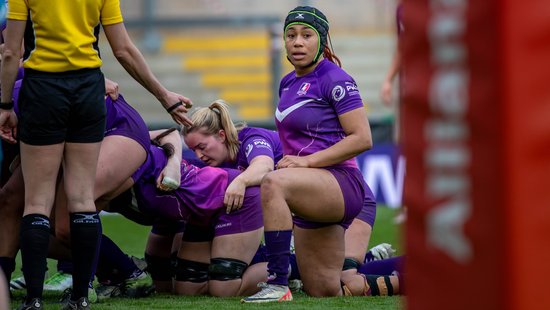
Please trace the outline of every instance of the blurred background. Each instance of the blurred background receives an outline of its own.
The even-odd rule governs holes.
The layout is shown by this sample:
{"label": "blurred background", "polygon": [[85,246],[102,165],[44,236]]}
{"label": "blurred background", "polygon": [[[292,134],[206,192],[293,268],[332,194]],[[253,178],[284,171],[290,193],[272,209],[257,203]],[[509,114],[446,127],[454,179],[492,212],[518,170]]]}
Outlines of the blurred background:
{"label": "blurred background", "polygon": [[[395,0],[321,0],[317,1],[283,0],[273,1],[236,0],[120,0],[126,25],[131,36],[146,58],[154,73],[167,88],[191,98],[196,106],[205,106],[220,97],[231,104],[234,120],[244,120],[256,126],[272,127],[276,95],[279,79],[291,70],[283,52],[282,24],[287,12],[298,5],[311,5],[317,7],[327,15],[331,26],[331,36],[334,50],[343,63],[343,68],[354,77],[359,87],[371,121],[375,142],[391,139],[395,103],[390,107],[384,105],[380,99],[379,90],[395,49]],[[100,43],[104,63],[103,70],[106,76],[118,82],[125,97],[142,115],[151,127],[172,126],[171,119],[156,100],[129,76],[113,57],[105,38]]]}

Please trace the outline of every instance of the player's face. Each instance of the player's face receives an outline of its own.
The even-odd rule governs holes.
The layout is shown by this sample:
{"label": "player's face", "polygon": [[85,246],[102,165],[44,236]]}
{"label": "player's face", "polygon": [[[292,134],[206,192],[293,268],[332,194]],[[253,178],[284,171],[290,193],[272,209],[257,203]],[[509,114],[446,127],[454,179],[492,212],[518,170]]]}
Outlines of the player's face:
{"label": "player's face", "polygon": [[196,156],[202,161],[209,166],[219,166],[230,158],[225,142],[225,133],[222,129],[218,134],[214,135],[205,134],[199,130],[187,134],[184,138],[186,145],[195,152]]}
{"label": "player's face", "polygon": [[296,24],[298,25],[293,25],[288,28],[285,34],[285,46],[288,58],[297,71],[304,69],[312,62],[315,57],[318,50],[319,38],[315,30],[307,26]]}

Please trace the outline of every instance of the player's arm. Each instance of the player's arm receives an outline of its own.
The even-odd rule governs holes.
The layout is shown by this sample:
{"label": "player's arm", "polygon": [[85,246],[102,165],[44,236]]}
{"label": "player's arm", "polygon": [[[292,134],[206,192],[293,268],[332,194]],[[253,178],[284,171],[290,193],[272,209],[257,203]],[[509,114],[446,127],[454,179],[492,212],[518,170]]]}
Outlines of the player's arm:
{"label": "player's arm", "polygon": [[[170,114],[175,121],[183,125],[191,125],[192,123],[186,114],[192,103],[190,99],[179,94],[167,90],[158,80],[152,72],[141,53],[131,40],[123,23],[122,22],[103,26],[107,38],[111,47],[113,53],[119,62],[132,77],[158,99],[162,105]],[[178,101],[184,104],[174,107],[174,106]]]}
{"label": "player's arm", "polygon": [[151,140],[156,141],[161,145],[168,144],[172,145],[173,149],[173,154],[168,158],[167,163],[157,179],[157,188],[166,191],[170,191],[179,188],[181,177],[181,172],[180,168],[182,159],[182,154],[183,142],[179,133],[174,127],[174,129],[149,131]]}
{"label": "player's arm", "polygon": [[384,103],[387,105],[391,104],[393,85],[393,81],[395,77],[396,77],[400,70],[401,64],[401,58],[399,50],[396,50],[390,66],[381,87],[381,97]]}
{"label": "player's arm", "polygon": [[260,155],[251,160],[249,167],[240,174],[231,182],[227,188],[224,199],[224,204],[225,204],[227,213],[233,210],[240,209],[243,205],[245,193],[247,187],[260,185],[262,178],[269,172],[273,171],[274,165],[274,159],[265,155]]}
{"label": "player's arm", "polygon": [[310,167],[315,168],[331,166],[352,158],[372,147],[372,140],[370,128],[365,109],[362,107],[344,113],[338,116],[341,125],[346,135],[346,137],[330,147],[304,157],[285,155],[277,164],[277,168],[300,167]]}
{"label": "player's arm", "polygon": [[224,201],[228,213],[232,210],[238,209],[242,207],[244,200],[245,192],[247,187],[260,185],[263,177],[274,169],[274,159],[275,157],[272,144],[269,138],[259,134],[249,136],[242,141],[241,146],[245,151],[248,167],[230,183],[226,190]]}
{"label": "player's arm", "polygon": [[274,167],[274,162],[273,158],[265,155],[259,155],[251,160],[249,167],[240,174],[236,179],[240,179],[246,187],[260,185],[263,178],[269,172],[273,171]]}
{"label": "player's arm", "polygon": [[12,103],[13,93],[13,89],[17,75],[21,54],[21,47],[26,26],[26,20],[20,20],[8,19],[6,31],[6,41],[4,45],[3,56],[1,63],[0,83],[1,87],[1,95],[0,102],[7,104],[0,109],[0,129],[3,138],[8,139],[13,138],[14,132],[17,126],[17,118],[14,112]]}

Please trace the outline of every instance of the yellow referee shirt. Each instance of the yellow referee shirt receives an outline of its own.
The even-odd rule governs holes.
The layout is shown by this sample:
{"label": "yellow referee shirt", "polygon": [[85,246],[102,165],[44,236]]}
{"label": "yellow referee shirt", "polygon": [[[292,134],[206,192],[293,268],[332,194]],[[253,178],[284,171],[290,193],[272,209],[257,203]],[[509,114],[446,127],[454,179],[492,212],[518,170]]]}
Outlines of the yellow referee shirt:
{"label": "yellow referee shirt", "polygon": [[[101,24],[109,25],[123,22],[119,0],[8,0],[8,19],[24,21],[30,19],[33,35],[30,39],[27,35],[24,40],[34,40],[34,42],[26,42],[26,46],[35,46],[28,56],[24,61],[24,67],[45,72],[62,72],[90,68],[99,68],[102,63],[97,49],[98,31],[93,30]],[[31,29],[26,29],[27,33]]]}

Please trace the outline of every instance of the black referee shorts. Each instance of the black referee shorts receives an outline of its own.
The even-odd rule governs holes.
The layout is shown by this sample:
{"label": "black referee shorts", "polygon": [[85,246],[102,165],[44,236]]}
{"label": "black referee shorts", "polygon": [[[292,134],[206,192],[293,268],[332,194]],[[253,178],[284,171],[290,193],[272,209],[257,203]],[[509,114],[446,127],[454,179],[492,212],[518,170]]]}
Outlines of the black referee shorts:
{"label": "black referee shorts", "polygon": [[105,84],[104,77],[100,69],[87,69],[58,73],[52,73],[26,69],[19,97],[19,137],[22,142],[32,145],[51,145],[63,142],[82,143],[93,143],[102,141],[104,135],[106,114],[105,99]]}

